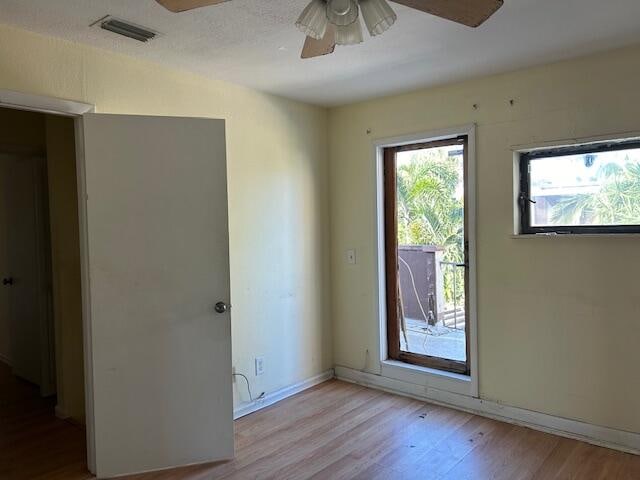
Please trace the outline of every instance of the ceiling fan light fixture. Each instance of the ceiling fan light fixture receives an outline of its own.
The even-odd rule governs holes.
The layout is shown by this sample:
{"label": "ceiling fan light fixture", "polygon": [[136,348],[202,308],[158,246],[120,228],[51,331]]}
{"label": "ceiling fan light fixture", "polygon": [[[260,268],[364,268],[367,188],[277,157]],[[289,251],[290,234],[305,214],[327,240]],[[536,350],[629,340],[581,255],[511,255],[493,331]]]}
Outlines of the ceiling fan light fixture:
{"label": "ceiling fan light fixture", "polygon": [[364,21],[371,36],[376,36],[386,31],[395,23],[397,16],[386,0],[360,0],[360,7]]}
{"label": "ceiling fan light fixture", "polygon": [[312,0],[305,8],[294,25],[304,34],[317,40],[319,40],[324,37],[328,23],[327,8],[327,3],[323,0]]}
{"label": "ceiling fan light fixture", "polygon": [[[371,36],[379,35],[391,27],[398,19],[386,0],[309,0],[308,4],[295,23],[296,27],[306,36],[300,58],[311,58],[332,53],[336,45],[336,34],[340,45],[354,44],[362,42],[362,26],[360,20],[360,13]],[[413,10],[423,12],[470,27],[477,27],[482,24],[504,5],[504,0],[391,0]],[[229,0],[155,0],[171,12],[180,12],[223,3]]]}
{"label": "ceiling fan light fixture", "polygon": [[363,35],[362,30],[361,23],[359,19],[348,25],[342,26],[336,26],[335,41],[336,45],[353,45],[358,44],[363,42]]}
{"label": "ceiling fan light fixture", "polygon": [[329,22],[337,26],[344,26],[353,24],[358,19],[359,13],[358,4],[356,0],[328,0],[326,3],[326,16]]}

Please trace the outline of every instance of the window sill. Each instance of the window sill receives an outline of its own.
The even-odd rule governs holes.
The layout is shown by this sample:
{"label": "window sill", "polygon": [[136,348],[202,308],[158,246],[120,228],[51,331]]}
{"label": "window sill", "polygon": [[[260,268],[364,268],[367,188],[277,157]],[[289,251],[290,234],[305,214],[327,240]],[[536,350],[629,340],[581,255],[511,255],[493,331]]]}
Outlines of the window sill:
{"label": "window sill", "polygon": [[511,239],[553,239],[569,237],[570,238],[583,238],[581,237],[590,238],[629,238],[640,239],[640,233],[587,233],[583,234],[512,234]]}
{"label": "window sill", "polygon": [[449,392],[470,396],[476,396],[478,393],[473,391],[473,383],[471,377],[456,373],[415,365],[393,360],[383,360],[381,363],[381,375],[393,379]]}

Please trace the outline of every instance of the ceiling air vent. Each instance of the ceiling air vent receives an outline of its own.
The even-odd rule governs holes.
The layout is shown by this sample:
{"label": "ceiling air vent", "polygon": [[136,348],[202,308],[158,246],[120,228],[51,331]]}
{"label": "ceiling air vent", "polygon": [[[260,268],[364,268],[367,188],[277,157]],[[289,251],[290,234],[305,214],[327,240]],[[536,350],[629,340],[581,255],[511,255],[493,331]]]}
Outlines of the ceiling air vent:
{"label": "ceiling air vent", "polygon": [[142,42],[146,42],[156,37],[157,33],[145,28],[108,16],[107,16],[97,22],[101,28],[127,37]]}

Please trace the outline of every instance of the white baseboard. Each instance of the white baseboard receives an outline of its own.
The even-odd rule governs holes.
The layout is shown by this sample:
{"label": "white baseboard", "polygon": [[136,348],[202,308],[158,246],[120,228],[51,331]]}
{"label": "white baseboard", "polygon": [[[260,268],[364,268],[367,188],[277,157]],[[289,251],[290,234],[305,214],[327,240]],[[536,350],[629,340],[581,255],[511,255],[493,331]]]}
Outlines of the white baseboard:
{"label": "white baseboard", "polygon": [[378,389],[446,406],[509,423],[515,424],[613,449],[635,454],[640,454],[640,433],[629,432],[550,415],[455,393],[448,392],[385,377],[341,366],[335,366],[335,373],[336,378]]}
{"label": "white baseboard", "polygon": [[246,402],[234,408],[234,420],[276,403],[282,400],[307,389],[324,382],[334,377],[334,369],[329,369],[327,371],[271,393],[265,395],[262,399],[251,402]]}
{"label": "white baseboard", "polygon": [[55,406],[54,413],[55,411],[55,416],[60,419],[65,420],[70,418],[70,415],[63,409],[65,408],[58,404]]}

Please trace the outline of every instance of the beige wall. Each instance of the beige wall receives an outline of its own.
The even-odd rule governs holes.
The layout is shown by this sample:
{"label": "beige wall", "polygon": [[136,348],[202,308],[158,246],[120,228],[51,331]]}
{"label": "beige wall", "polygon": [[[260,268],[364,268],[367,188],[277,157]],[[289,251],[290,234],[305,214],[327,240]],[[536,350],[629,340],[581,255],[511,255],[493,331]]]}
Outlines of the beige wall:
{"label": "beige wall", "polygon": [[[513,175],[511,146],[516,145],[640,130],[640,48],[632,48],[584,59],[356,104],[330,111],[332,274],[332,308],[335,364],[362,369],[367,348],[373,360],[378,359],[375,307],[374,197],[375,177],[371,140],[477,122],[477,190],[479,385],[481,397],[510,405],[635,432],[640,431],[640,347],[640,297],[637,274],[640,269],[639,238],[591,238],[513,239]],[[358,248],[358,265],[348,265],[343,254],[347,248]],[[376,361],[370,361],[367,369],[377,373]]]}
{"label": "beige wall", "polygon": [[[184,73],[103,51],[2,26],[0,30],[0,88],[94,103],[98,112],[109,113],[187,116],[222,118],[226,120],[228,154],[232,299],[233,309],[233,359],[236,370],[250,376],[253,392],[271,392],[319,373],[332,366],[328,284],[328,253],[329,249],[327,179],[327,110]],[[257,355],[265,356],[265,375],[254,377],[253,357]],[[246,387],[238,381],[236,401],[246,400]]]}
{"label": "beige wall", "polygon": [[60,414],[71,417],[78,422],[84,423],[84,395],[83,342],[78,213],[74,124],[73,119],[57,116],[47,115],[45,120],[46,130],[47,165],[49,204],[53,304],[55,328],[56,364],[57,388],[58,392],[57,405]]}

